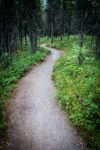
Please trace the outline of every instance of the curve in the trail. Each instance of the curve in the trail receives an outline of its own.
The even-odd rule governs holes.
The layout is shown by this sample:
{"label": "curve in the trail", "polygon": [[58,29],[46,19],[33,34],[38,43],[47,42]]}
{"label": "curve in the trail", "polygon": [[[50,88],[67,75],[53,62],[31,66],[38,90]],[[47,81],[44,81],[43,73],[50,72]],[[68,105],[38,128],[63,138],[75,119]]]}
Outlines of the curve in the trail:
{"label": "curve in the trail", "polygon": [[[9,131],[9,133],[11,141],[11,145],[9,146],[9,150],[86,150],[85,145],[81,138],[78,134],[76,130],[71,125],[68,119],[66,119],[66,114],[61,110],[57,104],[54,99],[54,89],[51,77],[52,72],[55,61],[61,56],[62,52],[57,50],[53,48],[48,48],[51,52],[51,54],[47,57],[45,61],[35,66],[27,75],[22,78],[15,92],[10,106],[11,108],[11,113],[10,117],[11,123]],[[47,46],[43,45],[41,46],[45,47]]]}

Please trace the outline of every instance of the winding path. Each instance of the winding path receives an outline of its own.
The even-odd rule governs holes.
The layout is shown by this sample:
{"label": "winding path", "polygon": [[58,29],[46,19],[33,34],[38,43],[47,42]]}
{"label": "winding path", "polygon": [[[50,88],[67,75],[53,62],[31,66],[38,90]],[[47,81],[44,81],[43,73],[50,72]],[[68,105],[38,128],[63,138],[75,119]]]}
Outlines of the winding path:
{"label": "winding path", "polygon": [[[16,90],[14,94],[13,98],[11,102],[11,112],[10,116],[11,122],[9,133],[11,141],[11,145],[9,146],[9,150],[86,150],[85,145],[81,138],[78,134],[76,130],[71,126],[70,121],[66,118],[66,114],[61,110],[57,104],[54,99],[54,89],[51,77],[52,72],[55,61],[61,56],[62,52],[57,50],[53,48],[49,48],[47,49],[51,50],[51,54],[47,57],[45,61],[37,65],[21,79],[17,89]],[[43,45],[41,46],[45,47],[47,46]]]}

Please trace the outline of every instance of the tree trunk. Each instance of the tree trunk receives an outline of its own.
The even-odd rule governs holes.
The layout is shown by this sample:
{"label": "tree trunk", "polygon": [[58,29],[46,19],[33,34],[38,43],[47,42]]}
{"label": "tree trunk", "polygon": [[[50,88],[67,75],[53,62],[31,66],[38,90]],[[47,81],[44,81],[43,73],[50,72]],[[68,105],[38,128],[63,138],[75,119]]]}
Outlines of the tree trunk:
{"label": "tree trunk", "polygon": [[22,31],[21,29],[20,36],[20,41],[21,47],[23,43],[22,36]]}
{"label": "tree trunk", "polygon": [[54,10],[52,10],[52,14],[51,23],[51,43],[53,43],[54,30]]}
{"label": "tree trunk", "polygon": [[92,35],[90,47],[91,47],[92,50],[93,47],[93,35]]}
{"label": "tree trunk", "polygon": [[100,33],[99,35],[100,32],[98,31],[96,39],[96,57],[97,59],[100,58]]}
{"label": "tree trunk", "polygon": [[70,35],[71,22],[71,16],[69,14],[69,20],[68,33],[68,40]]}
{"label": "tree trunk", "polygon": [[27,35],[26,26],[25,24],[24,35],[25,39],[25,43],[27,46]]}
{"label": "tree trunk", "polygon": [[80,44],[79,44],[82,49],[83,46],[83,41],[84,37],[83,28],[84,27],[83,24],[84,23],[83,18],[81,22],[81,26],[80,37]]}
{"label": "tree trunk", "polygon": [[83,42],[84,36],[82,32],[80,34],[80,45],[81,49],[83,46]]}
{"label": "tree trunk", "polygon": [[61,21],[61,28],[60,37],[60,41],[61,43],[63,38],[64,32],[64,4],[62,0],[62,8],[61,12],[62,10]]}
{"label": "tree trunk", "polygon": [[37,32],[35,30],[34,34],[34,38],[33,45],[34,52],[36,52],[37,48]]}
{"label": "tree trunk", "polygon": [[54,20],[52,19],[51,32],[51,43],[53,43],[53,39],[54,27]]}
{"label": "tree trunk", "polygon": [[30,43],[31,49],[30,53],[34,53],[34,49],[33,42],[33,32],[30,28],[30,36],[29,34],[30,39]]}

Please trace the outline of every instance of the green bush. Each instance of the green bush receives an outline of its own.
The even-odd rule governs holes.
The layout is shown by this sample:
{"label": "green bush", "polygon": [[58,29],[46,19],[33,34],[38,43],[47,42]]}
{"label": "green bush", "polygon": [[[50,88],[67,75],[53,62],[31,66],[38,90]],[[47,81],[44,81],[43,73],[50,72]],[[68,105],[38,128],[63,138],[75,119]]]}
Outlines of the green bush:
{"label": "green bush", "polygon": [[[90,149],[96,150],[100,148],[100,129],[99,131],[100,123],[100,64],[100,60],[96,60],[94,57],[93,53],[94,51],[90,49],[89,48],[89,43],[90,38],[86,37],[87,39],[84,47],[81,50],[77,44],[78,43],[78,39],[77,37],[75,42],[71,36],[69,40],[69,41],[67,41],[65,36],[64,39],[62,43],[59,42],[59,38],[55,39],[53,44],[47,41],[47,45],[53,47],[64,50],[67,54],[65,56],[60,58],[56,63],[52,77],[54,81],[55,85],[57,89],[56,96],[56,98],[60,106],[62,106],[69,115],[69,117],[80,132],[85,138],[89,145]],[[82,61],[81,65],[79,65],[79,57],[81,57]]]}
{"label": "green bush", "polygon": [[8,53],[5,52],[5,54],[4,52],[0,58],[2,63],[3,68],[7,68],[9,65],[10,60],[11,62],[11,58],[10,58]]}
{"label": "green bush", "polygon": [[[64,58],[59,59],[54,68],[55,71],[53,75],[53,78],[58,91],[57,95],[57,99],[60,105],[64,107],[69,114],[69,116],[72,120],[74,124],[75,125],[79,128],[83,134],[85,132],[87,136],[88,134],[88,139],[91,145],[92,145],[94,143],[96,143],[94,146],[94,147],[99,148],[99,144],[98,146],[96,142],[97,141],[100,144],[97,140],[97,139],[100,135],[99,136],[100,116],[100,110],[99,106],[100,98],[100,71],[99,64],[100,62],[96,62],[95,60],[91,58],[85,60],[83,65],[80,68],[77,64],[75,60],[71,57],[67,59],[67,56],[62,57]],[[91,142],[92,139],[92,143]]]}
{"label": "green bush", "polygon": [[30,54],[28,51],[24,52],[19,55],[18,59],[14,59],[10,67],[6,69],[1,69],[0,74],[0,134],[6,127],[5,118],[5,114],[4,109],[8,99],[10,98],[11,94],[17,83],[18,79],[22,77],[24,73],[30,69],[32,65],[34,65],[40,61],[44,60],[45,58],[49,53],[49,51],[43,48],[40,48],[35,54],[31,55]]}

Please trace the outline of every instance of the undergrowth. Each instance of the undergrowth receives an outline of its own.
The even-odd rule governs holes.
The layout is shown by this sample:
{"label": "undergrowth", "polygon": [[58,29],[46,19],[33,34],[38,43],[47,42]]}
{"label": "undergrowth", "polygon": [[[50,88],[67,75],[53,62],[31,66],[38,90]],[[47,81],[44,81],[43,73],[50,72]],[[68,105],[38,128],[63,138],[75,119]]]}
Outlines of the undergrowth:
{"label": "undergrowth", "polygon": [[[0,135],[2,135],[3,131],[5,131],[7,126],[7,122],[5,121],[8,121],[4,118],[6,118],[5,106],[6,106],[8,101],[11,96],[13,89],[15,88],[18,81],[18,79],[20,79],[26,71],[28,71],[31,67],[33,65],[37,64],[39,62],[44,60],[46,56],[51,52],[43,48],[39,48],[39,49],[35,54],[31,54],[31,56],[29,50],[23,51],[19,50],[18,53],[18,57],[14,59],[13,60],[10,66],[9,66],[6,70],[4,66],[1,67],[0,74]],[[0,141],[2,137],[0,136],[1,137],[0,139]]]}
{"label": "undergrowth", "polygon": [[[57,89],[56,96],[56,98],[60,106],[62,106],[69,115],[69,117],[80,132],[81,133],[88,144],[90,149],[95,150],[100,149],[100,129],[99,131],[100,124],[100,60],[96,60],[94,56],[94,50],[89,48],[90,44],[90,37],[86,37],[83,49],[80,49],[78,45],[78,37],[77,37],[75,42],[73,37],[73,36],[68,40],[65,36],[61,44],[59,38],[55,38],[53,44],[52,44],[48,41],[47,40],[47,45],[55,48],[64,50],[66,53],[66,55],[60,58],[56,63],[52,77],[54,81],[54,83]],[[79,58],[81,55],[82,61],[80,65],[79,63]]]}

